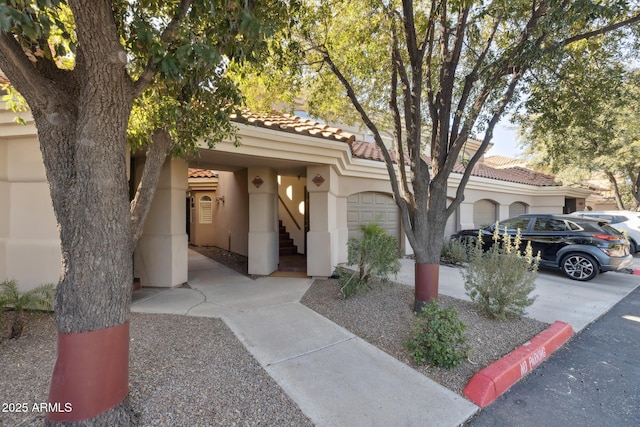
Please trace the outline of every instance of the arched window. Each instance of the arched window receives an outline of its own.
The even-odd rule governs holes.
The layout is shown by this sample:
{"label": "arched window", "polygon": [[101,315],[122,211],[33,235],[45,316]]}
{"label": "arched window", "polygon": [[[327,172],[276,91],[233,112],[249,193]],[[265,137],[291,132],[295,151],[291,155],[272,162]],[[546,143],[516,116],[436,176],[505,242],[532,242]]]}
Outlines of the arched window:
{"label": "arched window", "polygon": [[200,197],[199,204],[199,223],[206,224],[212,224],[212,200],[210,196],[205,196]]}

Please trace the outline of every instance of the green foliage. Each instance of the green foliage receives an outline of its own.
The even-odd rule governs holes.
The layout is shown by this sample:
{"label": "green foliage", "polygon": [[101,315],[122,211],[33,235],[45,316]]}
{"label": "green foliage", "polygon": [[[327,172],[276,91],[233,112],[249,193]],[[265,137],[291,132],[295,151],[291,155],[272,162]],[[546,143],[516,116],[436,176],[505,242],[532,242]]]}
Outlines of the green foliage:
{"label": "green foliage", "polygon": [[457,311],[453,307],[441,308],[436,300],[423,307],[421,312],[416,315],[417,319],[413,326],[412,338],[404,343],[405,347],[411,352],[412,359],[416,365],[422,365],[426,363],[451,369],[459,365],[468,355],[470,350],[465,333],[466,324],[459,319]]}
{"label": "green foliage", "polygon": [[358,271],[351,273],[342,268],[338,268],[341,298],[348,298],[369,287],[369,280],[374,277],[386,283],[388,274],[396,274],[400,270],[398,240],[390,235],[378,224],[364,224],[359,227],[363,235],[359,238],[350,238],[348,244],[348,265],[357,265]]}
{"label": "green foliage", "polygon": [[640,73],[636,67],[629,68],[635,61],[636,49],[627,45],[629,38],[622,35],[606,39],[592,39],[574,44],[560,60],[536,71],[536,78],[531,81],[531,92],[525,104],[526,112],[515,116],[524,136],[524,145],[532,156],[536,167],[556,174],[566,184],[583,184],[590,180],[608,181],[615,193],[619,208],[633,209],[640,204],[640,159],[636,154],[640,148]]}
{"label": "green foliage", "polygon": [[467,246],[463,243],[457,240],[448,239],[444,241],[441,253],[441,259],[450,264],[457,265],[461,264],[467,260],[468,252]]}
{"label": "green foliage", "polygon": [[55,286],[52,284],[46,284],[22,293],[19,291],[17,282],[13,280],[9,280],[0,283],[0,316],[2,316],[4,307],[12,308],[15,313],[13,319],[10,338],[19,338],[24,327],[24,312],[37,310],[52,311],[55,292]]}
{"label": "green foliage", "polygon": [[172,7],[151,8],[144,3],[135,2],[128,5],[130,15],[137,18],[129,22],[125,14],[121,15],[120,31],[126,46],[133,57],[130,68],[133,75],[140,75],[148,66],[150,60],[157,69],[157,84],[152,86],[135,101],[129,124],[129,142],[134,149],[143,149],[149,144],[152,133],[159,127],[168,130],[174,142],[171,154],[175,156],[196,156],[198,144],[202,142],[210,148],[223,139],[229,139],[238,144],[235,127],[229,119],[244,101],[236,81],[232,79],[228,72],[231,67],[238,68],[249,62],[261,62],[268,53],[268,38],[279,28],[287,22],[288,14],[284,3],[275,0],[253,4],[249,7],[233,2],[194,1],[181,25],[169,39],[163,27],[156,25],[154,16],[161,15],[168,21],[174,12]]}
{"label": "green foliage", "polygon": [[474,303],[478,305],[483,312],[492,317],[500,319],[522,316],[527,308],[534,302],[535,297],[528,297],[535,288],[534,280],[536,276],[539,262],[539,255],[533,257],[530,243],[528,241],[523,253],[521,249],[522,244],[519,231],[513,239],[506,231],[501,236],[496,226],[493,238],[494,242],[490,249],[485,252],[482,248],[482,240],[478,238],[474,246],[470,247],[469,263],[462,269],[466,292]]}

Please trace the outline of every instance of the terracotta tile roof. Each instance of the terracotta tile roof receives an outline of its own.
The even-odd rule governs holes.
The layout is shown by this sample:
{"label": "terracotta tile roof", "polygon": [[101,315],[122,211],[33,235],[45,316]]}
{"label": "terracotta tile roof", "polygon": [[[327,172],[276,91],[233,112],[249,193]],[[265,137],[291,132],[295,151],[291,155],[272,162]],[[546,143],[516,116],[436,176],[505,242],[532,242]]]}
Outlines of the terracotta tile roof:
{"label": "terracotta tile roof", "polygon": [[[353,141],[350,145],[351,147],[352,155],[357,158],[368,159],[366,160],[384,161],[381,151],[377,144],[363,141]],[[394,164],[396,161],[396,154],[394,150],[390,150],[390,155]]]}
{"label": "terracotta tile roof", "polygon": [[338,128],[332,127],[313,120],[303,118],[293,115],[274,112],[269,114],[257,113],[244,109],[239,116],[235,114],[231,116],[231,120],[241,123],[282,131],[350,143],[355,139],[355,136]]}
{"label": "terracotta tile roof", "polygon": [[[475,166],[472,175],[474,176],[530,185],[539,186],[560,186],[563,184],[556,180],[554,176],[519,166],[513,167],[509,167],[495,168],[485,164],[480,164]],[[461,173],[465,170],[459,163],[453,171]]]}
{"label": "terracotta tile roof", "polygon": [[484,164],[488,165],[495,168],[505,168],[518,166],[522,166],[522,167],[526,166],[526,160],[498,155],[494,155],[492,156],[487,156],[484,160]]}
{"label": "terracotta tile roof", "polygon": [[[523,166],[505,167],[496,168],[486,164],[477,164],[472,173],[473,176],[536,186],[560,186],[563,184],[556,180],[554,176],[522,167]],[[384,161],[380,150],[376,144],[362,141],[354,141],[351,145],[353,157],[378,161]],[[458,162],[453,169],[454,173],[464,173],[465,168],[462,164]],[[431,164],[430,158],[424,157],[425,162],[429,165]],[[395,153],[391,152],[392,158],[395,163]]]}
{"label": "terracotta tile roof", "polygon": [[188,177],[191,178],[213,178],[218,177],[218,175],[215,171],[197,168],[189,168],[188,171]]}

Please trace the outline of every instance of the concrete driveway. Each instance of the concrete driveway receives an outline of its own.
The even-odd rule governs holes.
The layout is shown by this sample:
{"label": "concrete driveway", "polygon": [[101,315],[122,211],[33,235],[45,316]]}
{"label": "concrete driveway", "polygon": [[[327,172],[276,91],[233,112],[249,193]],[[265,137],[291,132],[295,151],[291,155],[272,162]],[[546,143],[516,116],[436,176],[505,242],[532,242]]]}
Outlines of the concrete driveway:
{"label": "concrete driveway", "polygon": [[[533,294],[537,295],[537,299],[527,311],[527,316],[534,319],[549,323],[559,320],[567,322],[578,332],[605,313],[614,305],[640,284],[640,276],[631,274],[612,272],[601,274],[589,282],[581,282],[569,279],[558,270],[548,269],[540,269],[536,281],[536,288]],[[441,266],[439,290],[441,294],[463,299],[469,300],[464,288],[464,281],[458,267]],[[402,268],[395,281],[414,286],[414,260],[403,259],[401,262]],[[636,253],[634,259],[634,269],[640,269],[640,253]]]}

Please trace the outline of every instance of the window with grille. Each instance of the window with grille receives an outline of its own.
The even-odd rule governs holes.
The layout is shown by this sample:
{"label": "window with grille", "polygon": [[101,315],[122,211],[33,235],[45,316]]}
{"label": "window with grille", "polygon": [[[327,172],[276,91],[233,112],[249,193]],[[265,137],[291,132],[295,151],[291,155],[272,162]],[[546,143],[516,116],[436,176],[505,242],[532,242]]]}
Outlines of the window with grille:
{"label": "window with grille", "polygon": [[210,196],[203,196],[200,198],[199,205],[200,213],[199,218],[199,222],[203,224],[212,224],[212,200]]}

